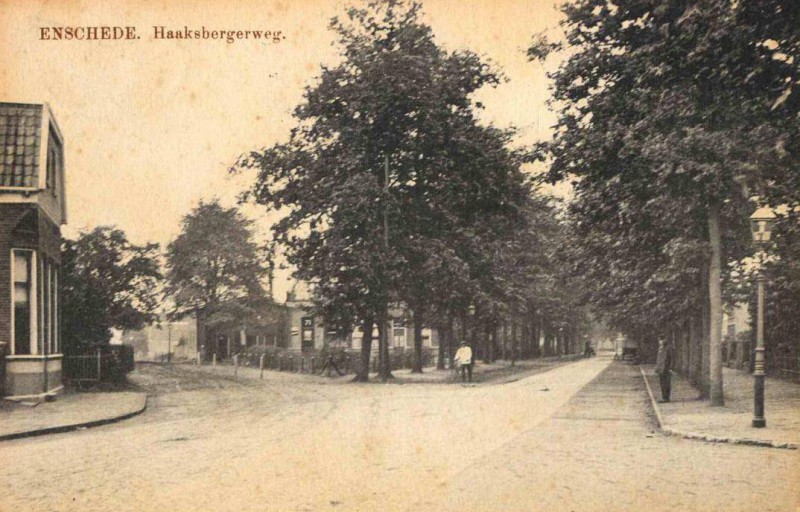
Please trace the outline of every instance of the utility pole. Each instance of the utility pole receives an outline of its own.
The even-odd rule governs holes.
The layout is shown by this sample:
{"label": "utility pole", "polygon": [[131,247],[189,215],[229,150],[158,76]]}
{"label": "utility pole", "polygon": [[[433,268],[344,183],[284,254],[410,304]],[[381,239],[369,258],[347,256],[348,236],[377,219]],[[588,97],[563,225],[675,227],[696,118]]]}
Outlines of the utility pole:
{"label": "utility pole", "polygon": [[389,194],[389,161],[388,152],[384,156],[384,169],[383,190],[384,202],[382,211],[383,219],[383,246],[384,250],[381,265],[381,283],[383,295],[382,299],[381,310],[378,315],[379,329],[379,344],[381,364],[381,378],[385,379],[390,375],[391,369],[389,358],[389,335],[387,331],[388,317],[387,319],[388,307],[388,280],[387,263],[389,248],[388,202]]}
{"label": "utility pole", "polygon": [[389,161],[388,154],[384,154],[384,185],[383,190],[385,201],[383,210],[384,244],[384,249],[388,255],[389,243],[388,211],[389,185]]}

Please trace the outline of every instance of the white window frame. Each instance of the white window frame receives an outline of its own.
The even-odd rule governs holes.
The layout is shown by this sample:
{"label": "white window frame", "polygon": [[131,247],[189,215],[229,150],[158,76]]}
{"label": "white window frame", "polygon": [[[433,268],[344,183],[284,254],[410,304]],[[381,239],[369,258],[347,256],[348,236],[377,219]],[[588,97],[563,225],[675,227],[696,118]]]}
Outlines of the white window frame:
{"label": "white window frame", "polygon": [[[39,329],[38,320],[38,302],[39,298],[38,287],[38,256],[37,251],[31,249],[13,248],[10,251],[11,272],[10,289],[10,317],[11,322],[10,351],[11,355],[29,356],[30,355],[39,355],[38,348],[38,333]],[[30,321],[30,354],[16,354],[15,319],[15,290],[16,286],[15,275],[15,257],[17,252],[27,252],[31,254],[29,293]]]}
{"label": "white window frame", "polygon": [[38,297],[42,305],[42,309],[39,313],[42,318],[41,327],[43,355],[51,355],[57,353],[57,347],[55,342],[58,330],[57,327],[57,314],[55,310],[57,302],[57,294],[56,271],[57,267],[50,261],[45,258],[40,258],[40,269],[43,282],[41,284],[42,297]]}
{"label": "white window frame", "polygon": [[[407,324],[403,320],[403,325],[398,327],[395,326],[395,319],[392,319],[391,323],[392,325],[392,346],[397,347],[407,348],[408,343],[408,339]],[[398,337],[395,333],[395,329],[402,329],[403,331],[402,340],[402,344],[397,344],[396,339]]]}

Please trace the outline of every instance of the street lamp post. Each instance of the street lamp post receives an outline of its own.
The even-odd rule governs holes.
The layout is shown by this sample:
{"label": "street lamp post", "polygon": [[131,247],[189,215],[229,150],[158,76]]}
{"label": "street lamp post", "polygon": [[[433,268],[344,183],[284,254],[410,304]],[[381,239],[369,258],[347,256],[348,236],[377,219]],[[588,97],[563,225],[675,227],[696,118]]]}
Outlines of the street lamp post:
{"label": "street lamp post", "polygon": [[[753,374],[754,378],[754,413],[751,427],[758,428],[766,427],[764,396],[765,392],[765,361],[764,326],[765,279],[762,271],[759,265],[757,277],[757,320],[756,343]],[[775,215],[769,207],[762,207],[755,211],[751,217],[751,229],[754,243],[761,253],[770,241],[772,227],[774,223]]]}

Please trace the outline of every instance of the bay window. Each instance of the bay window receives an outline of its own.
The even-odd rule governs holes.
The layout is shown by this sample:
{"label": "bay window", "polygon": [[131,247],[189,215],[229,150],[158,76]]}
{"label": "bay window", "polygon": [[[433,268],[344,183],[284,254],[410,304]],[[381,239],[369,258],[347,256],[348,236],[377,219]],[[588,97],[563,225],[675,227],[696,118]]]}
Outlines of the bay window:
{"label": "bay window", "polygon": [[24,249],[12,249],[12,292],[13,296],[12,333],[13,342],[12,355],[45,355],[59,353],[60,345],[58,324],[59,320],[58,289],[58,267],[45,258],[37,258],[36,251]]}
{"label": "bay window", "polygon": [[14,249],[12,255],[13,311],[12,316],[13,354],[21,355],[31,354],[35,344],[35,320],[36,316],[35,305],[32,297],[35,291],[35,281],[34,268],[35,252],[28,250],[20,250]]}

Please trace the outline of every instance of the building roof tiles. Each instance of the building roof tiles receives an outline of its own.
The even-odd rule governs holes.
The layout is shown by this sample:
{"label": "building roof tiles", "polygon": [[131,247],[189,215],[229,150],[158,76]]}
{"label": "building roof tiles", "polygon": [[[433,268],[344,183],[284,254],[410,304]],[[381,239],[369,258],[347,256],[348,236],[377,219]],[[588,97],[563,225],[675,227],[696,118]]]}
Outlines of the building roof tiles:
{"label": "building roof tiles", "polygon": [[40,168],[38,158],[41,142],[42,105],[30,104],[18,104],[0,103],[0,160],[0,186],[21,187],[37,187]]}

